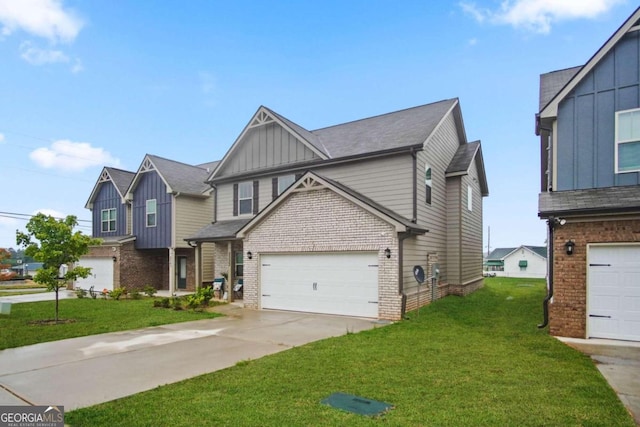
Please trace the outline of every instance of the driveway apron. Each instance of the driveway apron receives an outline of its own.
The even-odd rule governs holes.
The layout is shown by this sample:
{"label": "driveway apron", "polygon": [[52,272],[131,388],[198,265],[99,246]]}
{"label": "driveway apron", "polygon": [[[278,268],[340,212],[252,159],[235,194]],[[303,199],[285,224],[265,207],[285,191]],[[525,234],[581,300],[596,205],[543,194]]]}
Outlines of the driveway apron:
{"label": "driveway apron", "polygon": [[240,361],[254,359],[318,340],[374,328],[382,325],[377,320],[292,312],[247,310],[234,305],[221,307],[226,317],[166,325],[156,327],[76,338],[4,350],[0,351],[0,405],[63,405],[67,411],[108,401],[232,366]]}

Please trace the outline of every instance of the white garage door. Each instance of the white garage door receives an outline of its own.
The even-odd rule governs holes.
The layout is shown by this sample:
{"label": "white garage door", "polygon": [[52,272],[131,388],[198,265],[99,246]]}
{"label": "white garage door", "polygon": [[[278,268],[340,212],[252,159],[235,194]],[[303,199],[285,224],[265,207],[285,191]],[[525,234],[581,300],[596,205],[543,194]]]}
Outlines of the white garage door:
{"label": "white garage door", "polygon": [[640,341],[640,246],[590,246],[588,253],[588,293],[587,308],[588,320],[587,331],[588,337]]}
{"label": "white garage door", "polygon": [[114,272],[113,273],[114,263],[113,258],[110,257],[106,258],[83,258],[77,263],[82,266],[91,268],[91,274],[85,279],[78,279],[75,286],[85,289],[89,289],[92,285],[96,291],[101,291],[104,289],[113,290]]}
{"label": "white garage door", "polygon": [[281,254],[261,255],[260,291],[262,308],[367,317],[378,317],[378,264],[377,253],[365,253]]}

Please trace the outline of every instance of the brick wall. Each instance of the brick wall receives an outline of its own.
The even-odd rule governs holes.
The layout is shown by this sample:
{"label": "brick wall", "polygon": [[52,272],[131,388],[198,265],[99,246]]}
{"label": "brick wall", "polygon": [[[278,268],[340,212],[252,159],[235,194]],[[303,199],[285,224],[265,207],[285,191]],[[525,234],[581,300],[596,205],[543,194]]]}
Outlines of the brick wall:
{"label": "brick wall", "polygon": [[[273,212],[244,237],[244,251],[252,251],[254,259],[248,260],[245,256],[244,273],[244,302],[246,307],[259,308],[258,262],[260,253],[289,252],[309,252],[377,251],[379,260],[378,281],[379,302],[378,307],[379,318],[397,320],[401,318],[402,299],[398,292],[398,243],[397,234],[394,227],[357,206],[328,189],[321,189],[292,194]],[[391,258],[387,260],[384,251],[387,247],[391,249]]]}
{"label": "brick wall", "polygon": [[120,269],[120,286],[124,286],[128,289],[141,289],[148,285],[152,286],[157,289],[168,290],[168,274],[169,269],[168,262],[168,249],[137,250],[133,241],[122,245],[118,264]]}
{"label": "brick wall", "polygon": [[[553,262],[554,274],[554,293],[553,300],[549,307],[549,329],[551,335],[581,338],[586,338],[587,262],[587,243],[597,243],[640,242],[640,220],[619,220],[617,221],[568,222],[563,226],[557,226],[554,231],[554,258]],[[574,254],[570,256],[566,254],[565,244],[569,239],[575,242]]]}

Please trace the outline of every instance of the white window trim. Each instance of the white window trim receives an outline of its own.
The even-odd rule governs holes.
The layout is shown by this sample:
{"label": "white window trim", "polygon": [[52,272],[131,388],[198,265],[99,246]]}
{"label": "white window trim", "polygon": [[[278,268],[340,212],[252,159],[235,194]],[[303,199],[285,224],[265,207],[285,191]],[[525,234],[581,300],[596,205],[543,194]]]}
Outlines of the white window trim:
{"label": "white window trim", "polygon": [[[425,165],[425,201],[427,205],[431,205],[432,204],[433,194],[433,168],[429,165]],[[426,192],[426,187],[429,187],[430,191],[430,200],[427,199]],[[431,171],[431,178],[427,179],[426,175],[429,170]]]}
{"label": "white window trim", "polygon": [[[156,227],[157,225],[157,199],[148,199],[147,201],[146,199],[145,212],[145,223],[146,227]],[[149,219],[150,215],[154,215],[154,223],[153,225],[149,225]],[[149,209],[149,202],[154,202],[154,209],[152,213]]]}
{"label": "white window trim", "polygon": [[[105,209],[101,210],[101,233],[107,233],[116,232],[117,228],[117,214],[115,208]],[[107,215],[107,220],[103,220],[104,216],[103,217],[104,212],[108,212]],[[110,225],[113,220],[114,224],[114,228],[112,230],[110,226]],[[107,223],[107,230],[104,230],[103,224]],[[113,219],[111,216],[111,211],[113,214]]]}
{"label": "white window trim", "polygon": [[640,165],[637,169],[620,171],[619,166],[619,146],[622,144],[636,142],[640,142],[640,139],[634,139],[622,141],[619,141],[619,116],[625,114],[640,111],[640,108],[635,108],[633,109],[623,110],[615,112],[615,138],[614,161],[615,173],[618,174],[627,173],[640,172]]}
{"label": "white window trim", "polygon": [[473,205],[473,190],[471,186],[472,185],[468,185],[467,198],[467,207],[468,211],[472,211]]}
{"label": "white window trim", "polygon": [[[238,215],[246,215],[253,214],[253,201],[254,197],[253,193],[254,189],[253,182],[251,181],[247,181],[245,182],[239,183],[238,188]],[[247,200],[248,200],[252,203],[248,212],[242,212],[241,208],[242,204],[241,202]],[[247,197],[241,197],[241,187],[246,184],[250,190],[250,195]]]}

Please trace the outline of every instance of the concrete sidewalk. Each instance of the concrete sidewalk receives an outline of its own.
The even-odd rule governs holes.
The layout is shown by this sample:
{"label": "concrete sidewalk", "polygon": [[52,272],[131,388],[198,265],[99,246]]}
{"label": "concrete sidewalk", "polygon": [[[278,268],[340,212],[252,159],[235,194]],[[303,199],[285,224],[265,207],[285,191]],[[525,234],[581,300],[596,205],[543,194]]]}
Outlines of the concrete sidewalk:
{"label": "concrete sidewalk", "polygon": [[28,346],[0,351],[0,405],[35,405],[63,404],[66,411],[97,404],[232,366],[243,360],[255,359],[314,341],[382,326],[377,320],[290,312],[248,310],[232,304],[221,308],[227,317],[159,326],[151,328],[90,336]]}
{"label": "concrete sidewalk", "polygon": [[596,339],[580,339],[557,337],[562,342],[590,356],[603,376],[613,389],[634,418],[636,424],[640,426],[640,343],[636,342]]}

